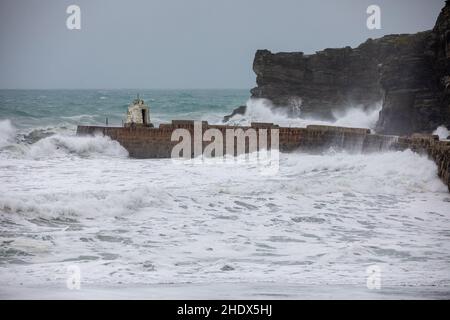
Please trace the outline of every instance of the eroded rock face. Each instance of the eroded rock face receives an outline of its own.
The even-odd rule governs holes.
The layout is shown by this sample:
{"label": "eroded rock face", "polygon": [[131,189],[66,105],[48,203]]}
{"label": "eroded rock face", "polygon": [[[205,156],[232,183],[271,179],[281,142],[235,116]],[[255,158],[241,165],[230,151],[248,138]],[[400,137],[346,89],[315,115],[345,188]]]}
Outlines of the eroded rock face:
{"label": "eroded rock face", "polygon": [[231,114],[224,116],[223,121],[224,123],[229,121],[230,119],[236,115],[244,115],[247,109],[247,107],[245,104],[234,109]]}
{"label": "eroded rock face", "polygon": [[448,128],[450,123],[450,1],[447,1],[446,4],[438,18],[437,22],[433,31],[434,42],[432,44],[431,52],[433,52],[433,67],[439,86],[439,100],[443,113],[447,115],[446,122]]}
{"label": "eroded rock face", "polygon": [[389,134],[409,134],[415,132],[431,132],[445,122],[438,99],[438,88],[431,62],[429,47],[433,36],[432,32],[424,32],[413,35],[398,36],[390,43],[395,52],[385,59],[380,70],[379,82],[384,94],[383,106],[377,126],[377,131]]}
{"label": "eroded rock face", "polygon": [[374,40],[370,39],[356,48],[325,49],[312,55],[305,55],[300,52],[274,54],[267,50],[258,50],[255,56],[253,68],[257,76],[257,87],[252,90],[252,97],[270,99],[276,106],[292,108],[292,98],[301,98],[302,102],[301,110],[303,115],[329,119],[333,117],[333,110],[341,110],[353,105],[366,109],[382,101],[383,106],[377,126],[377,132],[392,134],[407,134],[415,132],[430,132],[440,125],[450,126],[450,74],[449,70],[450,40],[450,5],[448,1],[442,11],[433,30],[410,35],[390,35]]}
{"label": "eroded rock face", "polygon": [[302,101],[301,109],[303,114],[328,119],[332,119],[332,110],[345,108],[351,104],[360,105],[364,108],[369,107],[382,99],[381,87],[377,84],[378,72],[378,61],[374,59],[376,49],[370,42],[360,48],[354,49],[348,47],[340,49],[326,49],[313,55],[305,55],[301,53],[281,53],[273,54],[266,50],[259,50],[256,54],[253,67],[256,74],[258,87],[252,89],[252,97],[265,98],[270,99],[276,105],[292,108],[290,100],[294,97],[300,97]]}

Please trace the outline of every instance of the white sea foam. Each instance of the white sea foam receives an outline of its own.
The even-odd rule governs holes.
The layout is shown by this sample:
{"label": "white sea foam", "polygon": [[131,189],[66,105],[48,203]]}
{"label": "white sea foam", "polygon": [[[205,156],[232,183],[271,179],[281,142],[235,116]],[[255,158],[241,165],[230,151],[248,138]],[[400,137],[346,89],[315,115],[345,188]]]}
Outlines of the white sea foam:
{"label": "white sea foam", "polygon": [[347,109],[343,111],[335,111],[333,114],[337,120],[335,122],[331,122],[331,125],[341,126],[348,127],[358,127],[365,128],[374,129],[379,118],[379,112],[381,111],[382,105],[380,102],[377,106],[372,109],[366,111],[360,108],[356,107],[352,107]]}
{"label": "white sea foam", "polygon": [[[9,161],[13,161],[22,159],[37,160],[57,159],[60,158],[69,161],[74,157],[97,158],[101,157],[116,158],[124,158],[128,157],[128,152],[116,141],[110,139],[109,137],[100,135],[96,136],[76,136],[72,134],[55,134],[51,131],[47,131],[38,129],[26,134],[19,134],[21,142],[15,141],[11,138],[4,143],[9,147],[0,151],[0,158]],[[15,136],[12,134],[7,137]]]}
{"label": "white sea foam", "polygon": [[1,148],[10,144],[13,143],[15,134],[15,129],[10,120],[6,119],[7,120],[0,120],[0,148]]}
{"label": "white sea foam", "polygon": [[[449,249],[450,199],[446,187],[438,178],[436,164],[426,157],[407,150],[366,155],[331,152],[318,155],[296,153],[281,154],[279,174],[263,177],[254,163],[239,162],[225,165],[177,164],[168,159],[130,159],[119,144],[104,136],[84,137],[58,133],[33,143],[16,143],[16,132],[10,122],[0,122],[2,141],[15,145],[16,149],[0,152],[0,264],[0,297],[11,297],[15,288],[64,288],[67,280],[67,266],[78,265],[82,273],[82,288],[101,288],[93,297],[104,297],[109,288],[134,288],[150,284],[166,288],[189,283],[194,289],[204,284],[218,289],[223,284],[248,283],[254,295],[266,293],[271,284],[261,289],[258,284],[279,282],[286,286],[317,288],[366,288],[366,266],[376,264],[382,268],[382,284],[400,287],[419,288],[450,285],[448,253]],[[305,119],[291,119],[284,113],[270,109],[263,101],[249,101],[247,114],[232,119],[243,124],[253,121],[275,122],[282,125],[301,126],[332,123]],[[373,128],[378,111],[366,113],[351,109],[344,114],[336,115],[337,121],[331,124]],[[135,294],[144,296],[149,292],[137,290]],[[30,289],[30,296],[41,293]]]}
{"label": "white sea foam", "polygon": [[[96,286],[102,288],[110,286],[155,284],[206,283],[277,281],[313,286],[330,284],[349,285],[365,288],[367,265],[376,263],[383,268],[383,284],[417,286],[449,284],[447,256],[450,246],[445,238],[448,233],[450,203],[446,188],[436,175],[437,167],[428,158],[409,151],[363,155],[332,153],[322,155],[282,154],[279,174],[271,177],[260,176],[253,164],[238,163],[228,167],[175,164],[168,159],[139,160],[103,157],[44,157],[37,161],[25,158],[13,160],[0,159],[0,240],[8,254],[1,257],[5,267],[0,274],[0,288],[18,287],[18,281],[32,287],[65,285],[68,265],[78,264],[82,272],[82,287]],[[55,153],[54,146],[64,144],[63,149],[81,153],[92,152],[91,142],[67,139],[52,140],[47,137],[41,146]]]}
{"label": "white sea foam", "polygon": [[450,131],[444,126],[439,126],[433,133],[434,135],[438,135],[440,140],[446,140],[450,135]]}
{"label": "white sea foam", "polygon": [[230,123],[246,125],[250,124],[252,122],[270,122],[284,126],[290,126],[305,127],[312,124],[331,125],[349,127],[357,127],[374,129],[381,109],[381,104],[377,105],[375,108],[365,111],[357,107],[349,107],[344,110],[334,112],[333,114],[336,119],[335,121],[327,121],[310,118],[309,119],[290,117],[285,109],[281,108],[274,108],[271,102],[265,99],[251,99],[247,101],[247,109],[245,115],[237,115],[230,119]]}
{"label": "white sea foam", "polygon": [[85,157],[99,155],[113,157],[127,157],[128,153],[118,142],[112,140],[106,136],[73,136],[56,134],[38,141],[25,150],[25,157],[33,159],[45,159],[57,157],[64,157],[68,155],[73,155]]}

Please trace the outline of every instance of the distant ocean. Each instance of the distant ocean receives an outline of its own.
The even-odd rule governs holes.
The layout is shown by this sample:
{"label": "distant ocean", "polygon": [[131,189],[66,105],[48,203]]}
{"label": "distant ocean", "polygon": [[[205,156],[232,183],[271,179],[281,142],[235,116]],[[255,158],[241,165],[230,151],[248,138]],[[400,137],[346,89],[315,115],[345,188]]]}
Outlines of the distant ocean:
{"label": "distant ocean", "polygon": [[156,123],[165,122],[178,118],[187,119],[208,119],[215,122],[221,120],[223,116],[235,108],[245,103],[249,97],[249,90],[0,90],[0,116],[11,120],[17,128],[43,127],[59,125],[61,127],[71,127],[78,124],[104,124],[107,116],[110,125],[121,125],[121,121],[124,117],[127,107],[138,94],[151,106],[152,121]]}
{"label": "distant ocean", "polygon": [[[205,120],[217,124],[236,107],[247,103],[247,113],[233,118],[230,123],[245,124],[256,120],[291,126],[304,126],[311,123],[330,123],[312,119],[291,119],[281,112],[272,111],[264,101],[249,101],[249,90],[0,90],[0,298],[78,297],[83,298],[122,297],[147,298],[301,298],[362,297],[396,298],[450,297],[450,196],[444,184],[438,179],[436,165],[427,158],[409,151],[371,154],[350,154],[333,150],[317,155],[294,153],[281,155],[279,175],[262,177],[254,165],[241,163],[226,167],[176,164],[169,159],[131,159],[119,144],[105,137],[76,137],[75,132],[77,124],[104,125],[107,117],[110,126],[121,125],[128,105],[138,94],[150,105],[151,119],[156,125],[175,119]],[[379,109],[366,113],[350,107],[333,124],[374,128]],[[381,290],[368,290],[368,268],[374,266],[381,270]],[[81,290],[71,290],[66,286],[74,269],[80,272]]]}

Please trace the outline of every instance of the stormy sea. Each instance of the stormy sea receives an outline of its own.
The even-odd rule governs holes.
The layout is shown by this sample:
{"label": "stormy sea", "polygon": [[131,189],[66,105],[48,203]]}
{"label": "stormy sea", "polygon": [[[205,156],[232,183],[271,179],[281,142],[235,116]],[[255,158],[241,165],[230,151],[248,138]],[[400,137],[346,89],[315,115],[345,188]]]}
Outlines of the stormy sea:
{"label": "stormy sea", "polygon": [[362,111],[353,105],[336,115],[336,121],[330,122],[314,119],[292,118],[282,112],[275,112],[263,101],[249,100],[248,90],[0,90],[0,298],[194,298],[296,299],[301,298],[450,298],[450,193],[438,177],[436,163],[409,150],[366,154],[328,150],[321,154],[290,153],[280,155],[279,173],[268,177],[259,174],[255,164],[241,162],[228,166],[173,163],[170,159],[132,159],[120,144],[104,136],[80,137],[75,136],[77,124],[121,126],[129,103],[139,94],[150,106],[150,119],[156,125],[176,119],[205,120],[213,124],[218,123],[237,106],[247,104],[247,112],[229,119],[231,124],[247,124],[253,121],[273,122],[280,125],[303,127],[312,123],[374,128],[380,109]]}

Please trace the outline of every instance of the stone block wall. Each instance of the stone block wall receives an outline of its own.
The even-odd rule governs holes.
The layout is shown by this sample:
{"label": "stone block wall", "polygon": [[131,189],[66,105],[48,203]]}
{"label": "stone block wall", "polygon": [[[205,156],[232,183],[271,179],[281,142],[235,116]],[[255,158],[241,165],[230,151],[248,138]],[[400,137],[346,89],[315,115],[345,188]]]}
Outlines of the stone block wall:
{"label": "stone block wall", "polygon": [[[258,137],[258,146],[261,130],[267,133],[267,145],[270,150],[272,144],[271,137],[271,130],[279,130],[279,149],[283,152],[299,152],[318,153],[331,149],[338,151],[343,150],[350,152],[360,153],[410,149],[416,152],[427,154],[435,161],[438,167],[438,174],[450,188],[450,141],[441,141],[435,136],[423,134],[414,134],[410,136],[401,137],[387,135],[371,134],[369,129],[311,125],[304,128],[293,128],[281,127],[268,123],[254,123],[250,126],[244,127],[238,127],[223,125],[210,125],[206,122],[202,122],[201,126],[202,134],[208,129],[217,129],[222,133],[224,146],[223,154],[227,154],[226,145],[226,129],[242,129],[244,133],[249,128],[255,129]],[[112,139],[118,141],[129,153],[130,157],[137,158],[170,158],[173,147],[180,142],[170,140],[175,129],[185,129],[189,131],[191,138],[191,157],[194,157],[194,121],[175,120],[168,124],[161,124],[158,128],[144,127],[114,127],[78,126],[77,135],[88,135],[99,134],[108,136]],[[202,141],[202,152],[211,141]],[[247,140],[245,152],[249,152],[249,145]],[[236,144],[232,154],[237,155]]]}

